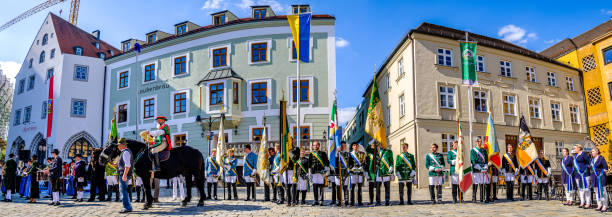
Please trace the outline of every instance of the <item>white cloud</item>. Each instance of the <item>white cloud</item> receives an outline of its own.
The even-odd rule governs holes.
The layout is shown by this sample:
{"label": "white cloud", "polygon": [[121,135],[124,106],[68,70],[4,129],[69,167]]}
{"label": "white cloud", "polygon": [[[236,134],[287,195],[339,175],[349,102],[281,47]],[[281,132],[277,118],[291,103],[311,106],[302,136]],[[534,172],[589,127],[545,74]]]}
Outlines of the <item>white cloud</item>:
{"label": "white cloud", "polygon": [[276,0],[206,0],[202,8],[201,9],[206,11],[223,10],[229,10],[235,13],[240,12],[236,14],[241,18],[243,13],[248,13],[249,16],[251,11],[251,6],[260,5],[267,5],[271,7],[273,11],[277,14],[285,14],[290,11],[290,5],[282,3]]}
{"label": "white cloud", "polygon": [[543,42],[546,44],[552,44],[556,43],[560,41],[560,39],[550,39],[552,40],[547,40]]}
{"label": "white cloud", "polygon": [[242,0],[240,3],[236,4],[237,7],[243,10],[245,10],[249,8],[254,5],[255,5],[255,2],[252,0]]}
{"label": "white cloud", "polygon": [[200,9],[205,10],[213,10],[220,9],[224,1],[225,0],[206,0],[202,8]]}
{"label": "white cloud", "polygon": [[339,109],[338,114],[338,121],[341,126],[346,124],[346,123],[352,119],[356,112],[356,107],[345,107],[347,108],[343,108]]}
{"label": "white cloud", "polygon": [[528,42],[530,40],[537,40],[538,38],[537,34],[533,32],[529,33],[524,29],[520,27],[510,24],[508,25],[504,26],[498,31],[498,36],[502,37],[502,40],[517,44],[524,44]]}
{"label": "white cloud", "polygon": [[345,38],[337,37],[336,42],[336,47],[340,48],[345,47],[350,45],[350,42],[344,39]]}
{"label": "white cloud", "polygon": [[600,10],[602,14],[608,15],[612,15],[612,10],[603,9],[603,8]]}
{"label": "white cloud", "polygon": [[21,64],[13,61],[0,61],[0,70],[2,70],[3,74],[6,75],[9,80],[14,83],[15,82],[15,78],[19,71],[21,67]]}
{"label": "white cloud", "polygon": [[275,13],[279,14],[280,13],[285,13],[289,11],[289,5],[284,5],[275,0],[258,0],[256,3],[256,5],[268,5],[273,9]]}

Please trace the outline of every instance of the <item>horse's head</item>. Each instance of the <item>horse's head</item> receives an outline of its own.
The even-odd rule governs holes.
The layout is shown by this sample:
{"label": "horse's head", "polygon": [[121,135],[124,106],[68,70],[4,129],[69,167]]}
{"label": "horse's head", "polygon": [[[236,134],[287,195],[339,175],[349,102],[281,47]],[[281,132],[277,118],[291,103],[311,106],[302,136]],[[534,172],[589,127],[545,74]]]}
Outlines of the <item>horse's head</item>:
{"label": "horse's head", "polygon": [[98,162],[101,165],[105,165],[110,162],[113,161],[118,158],[121,152],[118,147],[116,141],[109,141],[102,151],[101,152]]}
{"label": "horse's head", "polygon": [[91,162],[95,164],[98,164],[99,158],[101,154],[102,150],[101,148],[94,148],[91,155]]}

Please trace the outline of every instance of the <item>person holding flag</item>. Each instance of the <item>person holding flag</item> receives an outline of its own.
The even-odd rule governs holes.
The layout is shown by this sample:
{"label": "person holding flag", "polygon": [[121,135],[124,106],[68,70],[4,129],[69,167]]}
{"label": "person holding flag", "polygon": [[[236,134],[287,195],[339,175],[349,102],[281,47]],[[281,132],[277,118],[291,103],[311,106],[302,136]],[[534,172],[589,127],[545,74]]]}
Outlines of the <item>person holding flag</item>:
{"label": "person holding flag", "polygon": [[306,193],[309,189],[310,184],[309,167],[309,160],[306,156],[306,152],[304,148],[300,148],[299,151],[299,156],[295,162],[295,167],[294,171],[296,172],[298,178],[297,187],[297,192],[294,197],[295,199],[293,203],[297,205],[299,201],[299,196],[301,192],[301,205],[305,204],[306,197]]}
{"label": "person holding flag", "polygon": [[[447,162],[450,166],[450,173],[451,183],[452,193],[453,203],[457,203],[457,196],[459,189],[460,191],[459,184],[459,177],[457,173],[456,172],[456,160],[458,155],[457,151],[458,145],[458,141],[454,141],[452,145],[452,150],[447,152]],[[459,195],[459,201],[463,201],[463,196]]]}
{"label": "person holding flag", "polygon": [[[216,161],[216,155],[217,149],[212,149],[211,151],[211,155],[206,159],[205,168],[206,173],[207,193],[207,199],[211,199],[218,200],[217,194],[218,186],[218,181],[220,168]],[[214,191],[210,191],[213,189],[214,187]],[[214,197],[212,196],[213,194],[214,192]]]}
{"label": "person holding flag", "polygon": [[225,200],[231,200],[232,198],[232,187],[234,191],[234,200],[238,199],[236,187],[238,181],[237,176],[238,173],[236,172],[237,162],[237,158],[234,157],[234,152],[235,152],[234,148],[231,148],[227,151],[227,155],[224,160],[224,172],[225,180],[224,180],[227,185],[228,192],[228,196]]}
{"label": "person holding flag", "polygon": [[485,188],[485,185],[489,183],[488,180],[489,178],[487,173],[488,171],[488,157],[487,150],[483,146],[481,138],[477,138],[476,143],[476,147],[472,148],[470,153],[470,157],[473,169],[473,193],[472,202],[476,203],[476,195],[478,187],[480,190],[480,202],[488,203],[489,201],[488,196],[485,201],[485,196],[487,196],[489,192],[485,192],[489,188]]}
{"label": "person holding flag", "polygon": [[574,160],[574,177],[576,181],[577,186],[579,190],[579,194],[581,203],[579,208],[583,208],[587,209],[591,207],[591,191],[590,193],[591,179],[590,172],[588,167],[591,160],[587,153],[583,152],[583,145],[577,144],[574,148],[575,155]]}
{"label": "person holding flag", "polygon": [[248,143],[243,149],[245,154],[243,161],[244,162],[243,173],[243,178],[246,184],[247,190],[246,188],[247,194],[245,201],[251,200],[252,195],[252,201],[256,201],[256,194],[255,179],[257,167],[257,155],[251,151],[251,147]]}
{"label": "person holding flag", "polygon": [[416,166],[414,155],[410,154],[408,151],[409,144],[403,142],[402,147],[402,151],[396,158],[395,164],[396,174],[398,178],[399,186],[399,191],[400,205],[404,205],[404,186],[406,187],[407,197],[406,201],[408,205],[412,205],[412,185],[417,184],[415,178],[416,174],[416,170],[415,166]]}
{"label": "person holding flag", "polygon": [[514,153],[514,148],[512,144],[507,144],[506,148],[506,152],[503,157],[502,162],[501,173],[505,176],[506,190],[506,200],[513,201],[514,184],[519,171],[518,167],[517,169],[518,163],[516,157]]}
{"label": "person holding flag", "polygon": [[378,166],[378,170],[376,178],[376,205],[381,205],[380,196],[381,185],[384,185],[385,191],[385,206],[390,206],[390,181],[394,180],[393,159],[393,154],[391,150],[381,145],[378,152],[379,158]]}
{"label": "person holding flag", "polygon": [[[281,163],[281,144],[276,144],[275,149],[276,154],[274,157],[274,161],[273,165],[272,174],[274,178],[274,182],[276,183],[275,188],[278,192],[279,199],[275,202],[278,204],[284,204],[285,198],[284,189],[282,185],[285,181],[281,176],[281,168],[282,170]],[[276,197],[276,194],[273,196]]]}
{"label": "person holding flag", "polygon": [[324,187],[326,187],[326,174],[328,170],[329,161],[326,153],[320,150],[320,144],[317,140],[313,144],[313,151],[309,156],[310,174],[313,185],[313,191],[314,201],[313,206],[318,205],[324,206]]}
{"label": "person holding flag", "polygon": [[349,170],[347,158],[349,153],[345,151],[346,145],[346,141],[341,141],[340,144],[341,144],[337,151],[337,156],[335,160],[335,167],[332,167],[332,173],[333,173],[332,177],[334,181],[332,183],[332,203],[331,201],[330,206],[334,205],[339,206],[343,205],[342,198],[346,202],[348,198],[347,192],[348,180],[349,175],[348,174]]}
{"label": "person holding flag", "polygon": [[[268,161],[267,165],[267,169],[269,172],[269,179],[270,179],[269,183],[265,183],[265,180],[264,183],[264,201],[271,201],[276,203],[277,199],[277,189],[276,182],[277,184],[277,179],[272,172],[274,169],[274,164],[276,156],[276,153],[275,148],[268,148],[267,150],[268,152],[266,161],[267,160]],[[272,200],[270,197],[271,192],[273,196]]]}
{"label": "person holding flag", "polygon": [[541,152],[540,150],[540,156],[534,162],[535,169],[537,178],[537,188],[538,200],[542,200],[542,195],[545,191],[546,197],[548,201],[550,199],[549,190],[549,182],[551,174],[551,165],[549,160],[545,157],[543,149]]}
{"label": "person holding flag", "polygon": [[376,186],[376,177],[378,169],[378,165],[379,157],[377,151],[377,146],[375,142],[372,142],[371,145],[366,148],[366,155],[367,153],[366,162],[366,176],[368,183],[369,198],[370,200],[369,205],[374,205],[375,192]]}
{"label": "person holding flag", "polygon": [[349,155],[351,156],[348,158],[350,170],[350,206],[355,206],[355,187],[357,187],[357,196],[358,206],[363,206],[362,199],[362,192],[364,171],[364,167],[363,167],[365,159],[365,152],[360,150],[360,144],[356,142],[352,142],[352,150]]}
{"label": "person holding flag", "polygon": [[[521,184],[520,188],[521,200],[532,200],[533,193],[532,192],[532,186],[535,182],[534,177],[535,173],[533,168],[533,164],[530,163],[530,164],[525,167],[520,169],[519,173],[520,173]],[[527,196],[525,195],[525,191],[527,191]]]}
{"label": "person holding flag", "polygon": [[442,189],[444,173],[445,164],[443,155],[437,152],[439,146],[435,143],[431,145],[431,152],[425,156],[425,166],[428,170],[429,182],[429,190],[430,196],[432,203],[432,205],[438,203],[442,203]]}
{"label": "person holding flag", "polygon": [[487,201],[494,202],[497,198],[497,186],[499,171],[499,167],[501,167],[501,160],[499,148],[495,131],[494,127],[494,123],[492,118],[492,114],[490,110],[491,107],[489,105],[489,115],[486,128],[485,142],[484,146],[487,151],[488,161],[488,172],[490,177],[485,178],[487,195],[486,194]]}

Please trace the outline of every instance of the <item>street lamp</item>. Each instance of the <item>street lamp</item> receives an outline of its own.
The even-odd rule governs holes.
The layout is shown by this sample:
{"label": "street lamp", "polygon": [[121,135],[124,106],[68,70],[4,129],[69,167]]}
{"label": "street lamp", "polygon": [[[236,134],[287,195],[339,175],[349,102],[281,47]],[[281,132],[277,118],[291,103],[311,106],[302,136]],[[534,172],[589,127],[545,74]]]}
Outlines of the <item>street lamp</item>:
{"label": "street lamp", "polygon": [[[225,114],[223,113],[218,117],[214,118],[211,116],[208,117],[208,127],[209,135],[207,136],[208,144],[208,155],[212,154],[211,153],[212,137],[213,139],[212,124],[213,120],[221,119],[219,120],[223,121],[225,118]],[[201,135],[203,139],[205,134],[205,129],[204,124],[205,122],[200,115],[198,115],[195,120],[196,124],[200,125],[202,129],[202,132]],[[223,139],[225,138],[220,138]]]}

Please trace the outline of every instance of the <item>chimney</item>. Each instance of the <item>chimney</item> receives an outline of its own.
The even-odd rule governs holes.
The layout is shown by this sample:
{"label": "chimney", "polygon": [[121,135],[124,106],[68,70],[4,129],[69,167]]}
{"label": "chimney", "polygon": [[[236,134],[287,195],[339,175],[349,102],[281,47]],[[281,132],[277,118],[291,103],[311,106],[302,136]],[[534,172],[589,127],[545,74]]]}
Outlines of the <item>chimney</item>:
{"label": "chimney", "polygon": [[92,32],[92,35],[98,40],[100,40],[100,30],[96,30]]}

